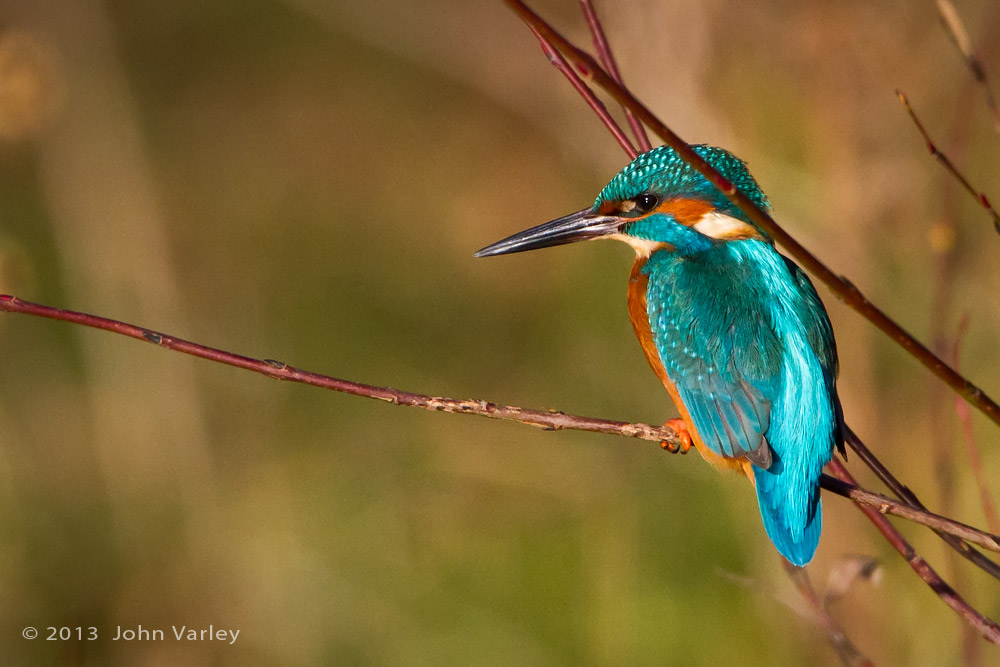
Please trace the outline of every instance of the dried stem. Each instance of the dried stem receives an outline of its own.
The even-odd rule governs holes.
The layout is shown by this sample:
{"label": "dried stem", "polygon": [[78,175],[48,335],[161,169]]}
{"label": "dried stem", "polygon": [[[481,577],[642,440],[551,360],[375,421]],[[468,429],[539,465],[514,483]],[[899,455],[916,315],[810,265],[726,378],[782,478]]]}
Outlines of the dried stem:
{"label": "dried stem", "polygon": [[621,128],[610,114],[605,106],[582,80],[578,74],[571,68],[559,51],[554,48],[540,33],[533,29],[533,33],[539,41],[543,51],[552,65],[556,67],[569,81],[609,130],[619,144],[623,148],[630,159],[634,159],[639,153]]}
{"label": "dried stem", "polygon": [[[922,580],[952,609],[987,640],[1000,646],[1000,627],[995,622],[979,613],[946,582],[937,573],[912,547],[891,523],[888,519],[872,507],[859,505],[859,509],[866,514],[888,541],[901,555]],[[836,455],[830,462],[829,467],[837,478],[845,482],[857,485],[855,481]]]}
{"label": "dried stem", "polygon": [[[978,489],[982,508],[987,524],[992,532],[1000,535],[1000,521],[997,516],[996,509],[989,491],[975,437],[970,411],[965,403],[960,400],[956,399],[955,404],[955,410],[960,423],[970,469]],[[955,367],[959,368],[960,354],[960,346],[968,325],[968,317],[964,316],[961,320],[955,338],[952,356],[952,361]]]}
{"label": "dried stem", "polygon": [[[901,500],[912,508],[921,511],[927,511],[925,506],[910,489],[897,479],[862,441],[853,430],[845,425],[845,440],[849,447],[858,454],[861,459]],[[968,544],[955,536],[950,530],[942,530],[936,527],[932,527],[944,541],[961,555],[995,578],[1000,579],[1000,565],[987,558]]]}
{"label": "dried stem", "polygon": [[[582,10],[593,38],[595,49],[601,62],[608,73],[619,85],[624,85],[617,64],[607,40],[601,23],[591,0],[580,0]],[[649,151],[652,147],[646,132],[642,124],[629,109],[623,107],[623,111],[635,137],[638,145],[642,152]]]}
{"label": "dried stem", "polygon": [[883,495],[871,492],[828,475],[822,475],[821,480],[821,487],[830,492],[853,500],[857,503],[877,509],[881,514],[891,514],[928,527],[936,531],[964,540],[1000,554],[1000,536],[988,533],[949,518],[932,513],[925,509],[914,507],[904,502],[900,502]]}
{"label": "dried stem", "polygon": [[755,223],[765,230],[808,270],[830,288],[839,298],[866,318],[993,421],[1000,426],[1000,406],[974,384],[957,372],[874,305],[849,281],[833,272],[778,225],[769,214],[759,208],[743,193],[736,188],[629,92],[610,77],[591,56],[573,45],[520,0],[504,0],[508,5],[531,27],[575,64],[588,70],[593,81],[629,110],[687,162],[715,186]]}
{"label": "dried stem", "polygon": [[974,51],[970,40],[956,9],[950,0],[937,0],[937,7],[943,23],[952,42],[960,53],[976,82],[980,84],[984,92],[987,108],[992,118],[995,132],[1000,133],[1000,111],[988,81],[986,71],[981,59]]}
{"label": "dried stem", "polygon": [[782,557],[782,563],[786,572],[812,611],[815,618],[826,633],[829,641],[844,665],[851,667],[873,667],[874,663],[860,652],[850,640],[843,628],[839,623],[829,612],[812,585],[807,572],[804,568],[796,567]]}
{"label": "dried stem", "polygon": [[937,148],[913,109],[906,95],[897,89],[897,95],[926,144],[927,149],[936,160],[956,179],[978,204],[987,210],[991,217],[996,231],[1000,234],[1000,217],[994,209],[985,194],[976,190],[964,176],[959,171],[945,154]]}

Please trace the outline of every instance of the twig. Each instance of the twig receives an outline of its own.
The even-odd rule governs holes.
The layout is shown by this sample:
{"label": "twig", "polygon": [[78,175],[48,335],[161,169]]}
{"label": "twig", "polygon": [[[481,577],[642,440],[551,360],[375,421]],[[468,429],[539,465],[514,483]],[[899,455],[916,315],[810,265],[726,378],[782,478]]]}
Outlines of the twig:
{"label": "twig", "polygon": [[819,624],[827,634],[828,638],[844,664],[849,667],[871,667],[872,663],[853,645],[839,624],[829,613],[811,585],[805,569],[795,567],[782,558],[782,562],[798,592],[804,597],[808,610],[802,608],[786,595],[781,595],[772,587],[756,579],[717,568],[717,574],[729,582],[768,597],[799,617]]}
{"label": "twig", "polygon": [[994,209],[985,194],[976,190],[958,170],[947,156],[937,148],[913,109],[906,95],[897,89],[897,96],[926,143],[926,147],[931,154],[963,187],[973,198],[978,204],[987,210],[991,217],[996,231],[1000,234],[1000,217]]}
{"label": "twig", "polygon": [[[575,430],[611,434],[653,442],[679,442],[676,432],[668,427],[658,427],[647,424],[598,419],[567,414],[560,411],[547,411],[500,405],[483,400],[436,397],[389,388],[357,383],[295,368],[275,360],[260,360],[206,346],[142,327],[94,315],[25,301],[9,295],[0,295],[0,312],[31,315],[99,329],[152,343],[160,347],[262,374],[273,379],[297,382],[358,396],[434,411],[473,415],[518,422],[548,430]],[[935,528],[990,549],[1000,551],[1000,538],[948,518],[936,515],[824,475],[820,481],[823,488],[861,504],[874,508],[880,513],[893,514],[926,526]]]}
{"label": "twig", "polygon": [[797,567],[782,558],[782,563],[786,572],[812,611],[815,618],[819,624],[826,632],[828,639],[841,660],[847,667],[874,667],[874,663],[860,652],[851,641],[841,625],[829,612],[817,594],[810,581],[808,574],[804,568]]}
{"label": "twig", "polygon": [[557,411],[534,410],[496,404],[483,400],[465,400],[423,395],[391,388],[357,383],[295,368],[282,362],[270,359],[260,360],[206,346],[142,327],[86,313],[61,309],[25,301],[9,295],[0,295],[0,311],[25,314],[77,324],[111,332],[152,343],[160,347],[262,374],[273,379],[302,383],[349,394],[432,411],[476,415],[497,419],[515,421],[552,431],[567,429],[612,434],[649,441],[680,443],[677,433],[668,427],[576,416]]}
{"label": "twig", "polygon": [[982,61],[972,48],[971,42],[956,9],[950,0],[937,0],[937,7],[943,23],[952,42],[960,53],[976,82],[982,86],[988,110],[992,118],[995,132],[1000,133],[1000,115],[994,95],[987,79],[986,71]]}
{"label": "twig", "polygon": [[825,284],[844,302],[866,318],[994,422],[1000,426],[1000,406],[974,384],[957,372],[874,305],[847,279],[834,273],[785,231],[764,211],[758,208],[745,194],[738,190],[630,93],[611,78],[591,56],[573,45],[520,0],[504,0],[529,26],[535,29],[570,60],[590,71],[592,80],[625,107],[717,188],[754,222],[764,229],[809,271]]}
{"label": "twig", "polygon": [[630,159],[634,159],[639,153],[621,128],[610,114],[605,106],[594,94],[570,66],[560,52],[554,48],[541,34],[532,28],[533,33],[539,42],[550,63],[554,66],[564,75],[606,126],[619,144],[623,148]]}
{"label": "twig", "polygon": [[[859,505],[860,510],[866,514],[888,541],[901,555],[922,580],[950,607],[985,638],[995,644],[1000,645],[1000,627],[992,620],[979,613],[946,582],[938,574],[912,547],[891,523],[888,519],[872,507]],[[827,464],[836,477],[851,484],[856,484],[855,480],[836,456]]]}
{"label": "twig", "polygon": [[[595,49],[601,62],[608,73],[619,84],[624,85],[615,59],[608,43],[601,23],[591,0],[579,0],[593,38]],[[629,109],[623,107],[623,111],[635,137],[638,145],[642,152],[649,151],[652,146],[642,124]]]}
{"label": "twig", "polygon": [[[895,477],[864,443],[851,428],[845,425],[845,440],[849,447],[858,454],[862,461],[905,503],[914,509],[926,512],[926,508],[913,492]],[[939,536],[958,553],[995,578],[1000,579],[1000,565],[987,558],[968,544],[955,536],[950,530],[943,530],[936,527],[932,527]]]}
{"label": "twig", "polygon": [[[1000,534],[1000,521],[997,516],[996,509],[989,491],[975,437],[970,411],[965,403],[956,399],[955,404],[955,410],[960,423],[970,468],[979,492],[981,504],[987,524],[992,532]],[[958,368],[960,359],[960,346],[968,325],[968,317],[964,316],[960,321],[959,328],[955,337],[952,360],[953,364]]]}
{"label": "twig", "polygon": [[835,477],[823,474],[819,483],[823,489],[869,507],[875,508],[882,514],[895,515],[977,545],[989,550],[1000,553],[1000,536],[985,532],[968,525],[943,516],[932,513],[925,509],[914,507],[904,502],[899,502],[881,494],[875,493],[847,483]]}

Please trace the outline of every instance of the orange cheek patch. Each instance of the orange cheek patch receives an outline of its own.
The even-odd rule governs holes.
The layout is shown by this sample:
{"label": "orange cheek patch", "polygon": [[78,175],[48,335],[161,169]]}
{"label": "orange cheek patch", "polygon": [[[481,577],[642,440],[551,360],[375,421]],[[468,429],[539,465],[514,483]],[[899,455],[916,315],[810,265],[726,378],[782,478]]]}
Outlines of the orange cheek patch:
{"label": "orange cheek patch", "polygon": [[700,220],[707,213],[714,210],[712,206],[704,201],[693,199],[671,199],[661,203],[656,210],[660,213],[669,214],[680,223],[687,226],[692,226]]}

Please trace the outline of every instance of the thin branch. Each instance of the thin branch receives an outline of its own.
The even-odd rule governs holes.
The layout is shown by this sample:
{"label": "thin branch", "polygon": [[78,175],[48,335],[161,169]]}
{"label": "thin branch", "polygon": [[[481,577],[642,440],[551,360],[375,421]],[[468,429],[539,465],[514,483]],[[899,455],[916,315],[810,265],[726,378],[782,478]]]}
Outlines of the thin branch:
{"label": "thin branch", "polygon": [[[1000,627],[992,620],[979,613],[946,582],[938,574],[912,547],[891,523],[888,519],[872,507],[859,505],[859,509],[866,514],[888,541],[900,554],[923,581],[951,608],[986,639],[1000,646]],[[828,465],[836,477],[850,484],[856,484],[855,480],[836,456]]]}
{"label": "thin branch", "polygon": [[906,95],[897,89],[897,96],[924,140],[928,150],[931,154],[963,187],[973,198],[978,204],[987,210],[991,217],[996,231],[1000,234],[1000,217],[994,209],[985,194],[975,189],[959,171],[945,154],[939,150],[929,135],[913,109]]}
{"label": "thin branch", "polygon": [[[955,410],[960,423],[970,469],[972,473],[979,492],[981,504],[986,521],[991,531],[1000,534],[1000,521],[997,516],[996,509],[989,491],[975,437],[970,410],[966,404],[960,400],[956,399],[955,404]],[[952,361],[957,369],[960,364],[960,346],[968,325],[968,317],[964,316],[960,321],[959,328],[955,338],[952,356]]]}
{"label": "thin branch", "polygon": [[844,665],[851,667],[874,667],[874,663],[860,652],[851,641],[843,628],[839,623],[829,612],[812,585],[807,572],[804,568],[796,567],[782,557],[782,563],[786,572],[801,595],[810,607],[816,620],[826,633],[828,639]]}
{"label": "thin branch", "polygon": [[995,132],[1000,133],[1000,112],[981,59],[972,48],[972,44],[960,16],[950,0],[937,0],[937,7],[941,18],[949,37],[962,57],[976,82],[980,84],[984,92],[987,108],[992,118]]}
{"label": "thin branch", "polygon": [[577,416],[557,411],[534,410],[496,404],[483,400],[465,400],[423,395],[391,388],[352,382],[298,369],[273,359],[260,360],[206,346],[142,327],[86,313],[61,309],[25,301],[9,295],[0,295],[0,312],[19,313],[68,322],[111,332],[152,343],[160,347],[262,374],[273,379],[302,383],[344,393],[432,411],[476,415],[503,420],[515,421],[548,430],[577,430],[618,435],[642,440],[680,444],[681,440],[672,428]]}
{"label": "thin branch", "polygon": [[741,575],[717,568],[717,574],[728,582],[763,595],[781,605],[800,618],[816,623],[822,627],[841,660],[847,667],[872,667],[871,661],[864,657],[849,639],[839,624],[829,613],[811,585],[805,569],[795,567],[781,557],[783,564],[797,590],[805,599],[808,611],[785,595],[780,595],[778,591],[771,586],[754,578]]}
{"label": "thin branch", "polygon": [[610,114],[605,106],[594,94],[575,71],[570,67],[561,53],[557,50],[536,30],[532,29],[542,48],[550,63],[558,69],[569,81],[609,130],[619,144],[623,148],[630,159],[634,159],[639,153],[621,128]]}
{"label": "thin branch", "polygon": [[992,551],[1000,553],[1000,536],[988,533],[958,521],[910,505],[847,483],[824,473],[820,480],[821,487],[829,492],[851,499],[860,504],[877,509],[882,514],[894,515],[972,543]]}
{"label": "thin branch", "polygon": [[832,271],[779,226],[770,215],[756,206],[745,194],[738,190],[630,93],[611,78],[591,56],[573,45],[520,0],[504,0],[530,27],[535,29],[575,64],[589,70],[593,81],[629,110],[687,162],[715,186],[755,223],[765,230],[809,271],[825,284],[844,302],[866,318],[994,422],[1000,426],[1000,406],[973,383],[958,373],[873,304],[848,280]]}
{"label": "thin branch", "polygon": [[[297,382],[349,394],[432,411],[473,415],[518,422],[548,430],[575,430],[611,434],[648,441],[679,444],[678,434],[669,427],[577,416],[550,410],[546,411],[499,405],[483,400],[436,397],[349,381],[294,368],[282,362],[269,359],[260,360],[206,346],[146,328],[94,315],[25,301],[9,295],[0,295],[0,312],[30,315],[94,328],[152,343],[162,348],[255,372],[273,379]],[[934,528],[990,549],[1000,551],[1000,538],[956,521],[908,505],[823,475],[820,482],[824,489],[886,514],[893,514],[926,526]]]}
{"label": "thin branch", "polygon": [[[845,440],[849,447],[858,454],[862,460],[901,500],[912,508],[924,512],[928,510],[912,491],[895,477],[864,443],[851,428],[845,425]],[[951,547],[961,555],[995,578],[1000,579],[1000,565],[987,558],[968,544],[955,536],[950,530],[946,530],[936,527],[931,528]],[[993,548],[988,545],[982,544],[987,548]]]}
{"label": "thin branch", "polygon": [[[592,35],[596,52],[605,69],[615,81],[624,86],[618,67],[600,21],[591,0],[580,0],[582,10]],[[623,107],[623,111],[635,137],[638,145],[642,152],[649,151],[652,147],[645,129],[642,124],[629,109]]]}

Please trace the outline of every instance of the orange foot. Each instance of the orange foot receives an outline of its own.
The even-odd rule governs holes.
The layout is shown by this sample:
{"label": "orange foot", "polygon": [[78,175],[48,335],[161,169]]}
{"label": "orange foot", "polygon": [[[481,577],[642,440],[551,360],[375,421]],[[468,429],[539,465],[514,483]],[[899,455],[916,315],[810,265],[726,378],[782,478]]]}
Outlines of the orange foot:
{"label": "orange foot", "polygon": [[662,448],[671,453],[676,453],[687,454],[692,446],[692,440],[686,424],[681,418],[675,418],[667,421],[663,425],[676,431],[681,441],[680,444],[666,441],[660,443]]}

